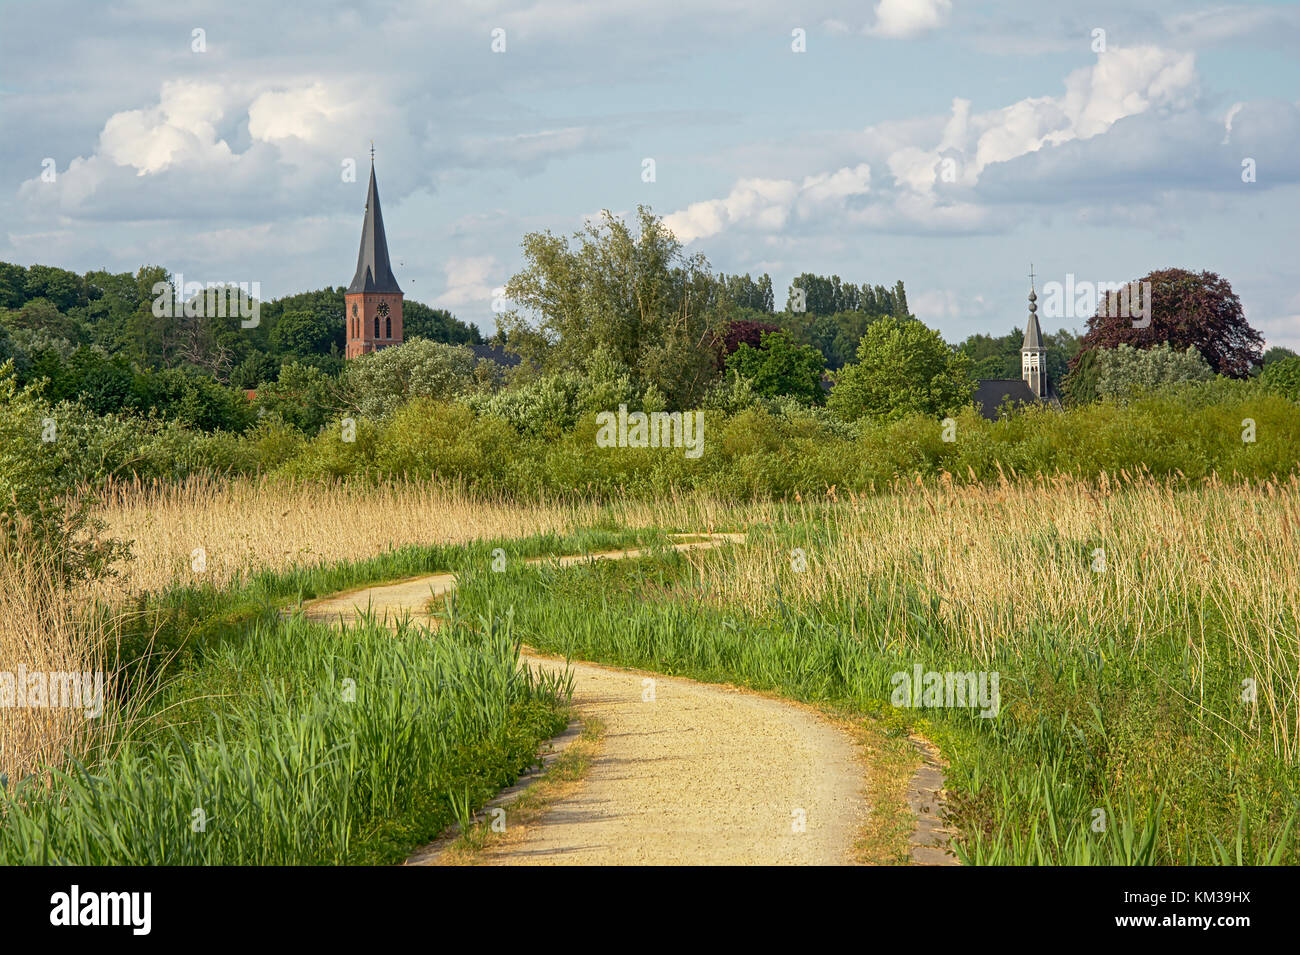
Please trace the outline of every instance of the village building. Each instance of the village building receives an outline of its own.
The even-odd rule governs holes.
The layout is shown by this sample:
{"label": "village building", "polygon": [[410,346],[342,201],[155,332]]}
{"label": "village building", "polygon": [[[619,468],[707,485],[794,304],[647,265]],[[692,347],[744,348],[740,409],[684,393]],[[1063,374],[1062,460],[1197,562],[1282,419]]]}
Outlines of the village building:
{"label": "village building", "polygon": [[1021,350],[1022,363],[1022,375],[1020,379],[979,379],[974,395],[974,400],[982,415],[987,419],[996,420],[1002,407],[1009,401],[1014,408],[1037,404],[1047,404],[1058,409],[1062,406],[1056,384],[1050,378],[1047,367],[1047,352],[1037,314],[1037,296],[1031,283],[1028,318]]}

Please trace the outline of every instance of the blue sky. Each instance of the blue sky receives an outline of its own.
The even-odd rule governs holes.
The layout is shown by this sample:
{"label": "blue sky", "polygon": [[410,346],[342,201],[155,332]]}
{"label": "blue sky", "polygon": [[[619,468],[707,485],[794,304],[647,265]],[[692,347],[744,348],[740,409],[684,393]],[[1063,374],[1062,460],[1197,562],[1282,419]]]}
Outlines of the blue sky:
{"label": "blue sky", "polygon": [[[1296,237],[1300,213],[1300,5],[1288,3],[883,0],[858,4],[753,0],[426,3],[374,2],[66,2],[0,4],[0,260],[119,271],[157,263],[194,281],[259,281],[266,297],[349,282],[359,241],[369,143],[373,139],[391,251],[406,295],[493,329],[492,292],[520,267],[519,240],[529,230],[571,233],[604,208],[623,215],[646,202],[720,272],[770,272],[779,291],[803,270],[879,285],[905,281],[913,311],[952,340],[1022,324],[1029,262],[1044,281],[1127,281],[1164,266],[1213,270],[1228,278],[1269,343],[1300,348]],[[1044,326],[1083,328],[1082,316],[1046,316]],[[1242,161],[1254,160],[1255,181],[1242,182]],[[655,182],[642,181],[644,159],[655,161]],[[355,183],[341,175],[347,159],[358,164]],[[505,51],[493,52],[493,30],[504,30]]]}

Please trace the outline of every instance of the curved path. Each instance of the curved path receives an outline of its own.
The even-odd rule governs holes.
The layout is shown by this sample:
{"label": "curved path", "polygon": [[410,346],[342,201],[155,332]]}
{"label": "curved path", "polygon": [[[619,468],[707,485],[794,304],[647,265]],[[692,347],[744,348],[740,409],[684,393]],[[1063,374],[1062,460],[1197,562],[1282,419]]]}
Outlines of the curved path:
{"label": "curved path", "polygon": [[[531,666],[573,670],[575,707],[585,716],[595,716],[606,726],[602,744],[578,787],[523,834],[486,849],[482,861],[511,864],[839,864],[852,862],[852,848],[867,813],[865,764],[850,734],[815,710],[739,689],[584,663],[570,663],[529,653],[523,657]],[[454,575],[440,574],[336,595],[308,604],[304,613],[317,620],[351,619],[367,608],[378,615],[424,617],[429,599],[455,588]],[[742,535],[698,535],[699,539],[674,545],[678,550],[711,547]],[[637,556],[638,550],[559,558],[561,564]]]}

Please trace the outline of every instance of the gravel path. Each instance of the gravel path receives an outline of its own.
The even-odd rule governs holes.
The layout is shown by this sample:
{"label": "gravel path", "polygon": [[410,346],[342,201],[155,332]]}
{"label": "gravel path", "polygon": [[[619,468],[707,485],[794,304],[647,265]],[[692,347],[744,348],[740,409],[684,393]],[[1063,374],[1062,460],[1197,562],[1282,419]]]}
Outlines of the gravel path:
{"label": "gravel path", "polygon": [[[853,739],[841,728],[812,709],[734,688],[584,663],[570,663],[575,679],[574,702],[581,714],[598,717],[606,726],[601,748],[578,787],[522,836],[485,850],[482,861],[501,864],[844,864],[852,862],[852,846],[867,813],[865,764]],[[454,576],[443,574],[338,595],[310,604],[305,611],[313,619],[348,618],[367,606],[378,614],[422,616],[429,597],[454,588]],[[560,559],[562,564],[634,556],[635,550]],[[564,661],[526,653],[529,665],[563,670]],[[714,546],[737,535],[713,535],[713,539],[677,544],[678,549]]]}

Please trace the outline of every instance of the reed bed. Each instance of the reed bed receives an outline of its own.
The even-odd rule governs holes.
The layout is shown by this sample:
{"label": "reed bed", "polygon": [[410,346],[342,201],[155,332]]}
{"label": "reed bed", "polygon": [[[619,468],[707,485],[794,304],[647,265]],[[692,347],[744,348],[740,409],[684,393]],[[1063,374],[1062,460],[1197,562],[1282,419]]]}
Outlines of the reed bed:
{"label": "reed bed", "polygon": [[[602,503],[575,497],[521,501],[469,491],[460,485],[430,481],[396,480],[379,483],[355,480],[332,482],[295,482],[252,478],[225,480],[196,477],[177,483],[131,481],[110,483],[98,496],[94,514],[104,523],[106,535],[130,541],[133,559],[120,567],[118,576],[98,586],[96,595],[110,600],[133,594],[202,582],[222,588],[254,572],[361,560],[412,545],[461,544],[484,539],[524,537],[599,525],[630,527],[679,526],[691,530],[728,520],[728,506],[705,495],[670,496],[658,501],[628,500]],[[194,569],[199,555],[203,571]]]}
{"label": "reed bed", "polygon": [[0,532],[0,783],[14,782],[41,772],[43,767],[61,762],[66,751],[86,753],[105,742],[114,713],[110,709],[92,716],[89,700],[73,706],[62,690],[66,680],[89,674],[103,678],[104,700],[110,697],[112,674],[104,673],[107,646],[104,629],[81,613],[76,596],[62,580],[49,552],[20,531],[13,535]]}
{"label": "reed bed", "polygon": [[[1206,709],[1206,720],[1266,738],[1274,753],[1292,763],[1300,759],[1300,479],[1233,484],[1209,481],[1192,488],[1175,488],[1152,479],[1123,477],[1088,483],[1064,477],[992,486],[916,485],[828,507],[821,503],[799,505],[778,521],[755,527],[753,546],[692,558],[709,578],[714,604],[772,610],[781,602],[846,610],[868,601],[882,616],[892,647],[917,650],[927,630],[916,622],[917,601],[944,631],[946,647],[986,663],[1008,652],[1026,652],[1042,629],[1051,629],[1079,647],[1095,648],[1114,639],[1135,659],[1153,645],[1185,647],[1191,659],[1188,682],[1179,688]],[[1207,696],[1206,673],[1227,668],[1253,683],[1255,700],[1244,713],[1240,697]],[[796,571],[795,548],[803,552],[804,569]]]}

